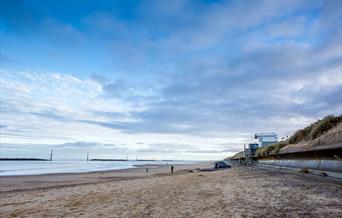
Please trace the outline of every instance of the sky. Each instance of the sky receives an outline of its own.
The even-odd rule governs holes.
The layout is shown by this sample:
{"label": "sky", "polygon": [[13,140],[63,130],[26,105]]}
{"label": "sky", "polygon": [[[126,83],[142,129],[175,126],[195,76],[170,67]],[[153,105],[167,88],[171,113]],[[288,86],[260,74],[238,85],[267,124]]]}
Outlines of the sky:
{"label": "sky", "polygon": [[67,0],[51,1],[29,0],[1,0],[0,53],[0,105],[1,112],[0,121],[1,157],[48,157],[51,148],[58,159],[84,159],[88,151],[93,158],[144,158],[190,160],[211,160],[224,158],[242,150],[243,144],[253,142],[253,135],[257,132],[276,132],[279,138],[289,136],[295,131],[329,114],[342,115],[342,1],[336,0],[241,1],[191,0],[119,0],[113,1]]}

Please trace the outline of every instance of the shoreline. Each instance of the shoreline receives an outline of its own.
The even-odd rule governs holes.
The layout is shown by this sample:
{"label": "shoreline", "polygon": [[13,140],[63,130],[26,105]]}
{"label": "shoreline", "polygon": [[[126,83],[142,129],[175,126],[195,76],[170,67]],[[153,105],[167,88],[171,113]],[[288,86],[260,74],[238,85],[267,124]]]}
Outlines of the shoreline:
{"label": "shoreline", "polygon": [[[158,167],[162,168],[163,166],[168,167],[170,167],[172,165],[176,166],[181,165],[185,165],[183,166],[189,165],[193,165],[202,164],[200,163],[191,163],[187,164],[145,164],[137,165],[137,164],[130,166],[132,167],[116,169],[99,170],[85,171],[75,172],[71,172],[51,173],[34,174],[14,175],[0,175],[0,181],[1,179],[1,178],[14,177],[25,177],[44,176],[56,176],[75,175],[91,174],[104,173],[111,173],[128,172],[132,170],[133,169],[141,168],[145,169],[147,167]],[[208,162],[204,162],[202,163],[206,163]]]}
{"label": "shoreline", "polygon": [[[167,166],[176,165],[174,166],[182,165],[201,164],[211,162],[209,161],[188,161],[190,163],[186,163],[187,161],[184,161],[180,162],[174,161],[174,163],[170,162],[160,163],[162,162],[156,163],[143,163],[139,164],[139,161],[136,161],[137,163],[131,165],[125,166],[121,166],[115,169],[114,166],[111,170],[110,168],[104,169],[87,169],[85,170],[75,169],[75,171],[71,170],[72,171],[60,172],[50,172],[52,173],[47,172],[26,174],[20,174],[22,173],[11,175],[2,175],[1,173],[8,172],[6,171],[2,171],[0,168],[0,178],[9,177],[14,177],[35,176],[54,175],[61,174],[59,175],[77,174],[92,173],[103,172],[107,172],[124,170],[138,168],[141,166],[149,165],[154,166],[154,165],[163,166],[163,165]],[[109,161],[98,161],[101,162],[111,162]],[[65,160],[61,160],[62,163]],[[19,161],[22,162],[26,162],[24,161]],[[90,161],[93,162],[97,162],[95,161]],[[8,161],[11,162],[13,161]],[[41,161],[36,161],[39,162]],[[112,161],[115,162],[117,161]],[[31,169],[34,170],[36,169]]]}
{"label": "shoreline", "polygon": [[[134,165],[134,167],[121,169],[103,170],[99,171],[77,172],[56,173],[46,174],[22,175],[12,175],[0,176],[0,194],[4,192],[26,191],[32,189],[40,189],[51,188],[89,184],[93,184],[105,182],[118,181],[152,177],[158,175],[170,175],[170,168],[171,164],[143,164],[141,165]],[[197,168],[211,168],[212,166],[210,162],[205,162],[201,163],[179,164],[174,164],[175,170],[174,175],[185,173],[190,170],[194,170]],[[148,172],[146,172],[146,168],[149,168]]]}

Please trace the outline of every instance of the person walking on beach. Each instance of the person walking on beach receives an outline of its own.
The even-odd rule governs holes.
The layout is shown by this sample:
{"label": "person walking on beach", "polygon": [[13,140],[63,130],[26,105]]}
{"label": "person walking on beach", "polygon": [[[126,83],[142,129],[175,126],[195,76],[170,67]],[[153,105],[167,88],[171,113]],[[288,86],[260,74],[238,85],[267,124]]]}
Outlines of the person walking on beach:
{"label": "person walking on beach", "polygon": [[172,165],[171,165],[171,172],[172,174],[174,170],[174,166]]}

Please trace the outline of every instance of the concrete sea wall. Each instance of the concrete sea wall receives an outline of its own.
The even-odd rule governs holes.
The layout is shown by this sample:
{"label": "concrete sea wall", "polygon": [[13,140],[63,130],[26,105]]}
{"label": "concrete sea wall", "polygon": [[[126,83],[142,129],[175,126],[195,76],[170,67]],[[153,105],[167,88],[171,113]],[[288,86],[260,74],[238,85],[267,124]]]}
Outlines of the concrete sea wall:
{"label": "concrete sea wall", "polygon": [[258,158],[258,166],[269,167],[287,168],[296,169],[301,169],[314,174],[326,175],[339,178],[342,178],[342,144],[338,145],[330,146],[320,146],[319,148],[308,150],[303,150],[290,153],[282,153],[275,155],[271,155],[264,157]]}

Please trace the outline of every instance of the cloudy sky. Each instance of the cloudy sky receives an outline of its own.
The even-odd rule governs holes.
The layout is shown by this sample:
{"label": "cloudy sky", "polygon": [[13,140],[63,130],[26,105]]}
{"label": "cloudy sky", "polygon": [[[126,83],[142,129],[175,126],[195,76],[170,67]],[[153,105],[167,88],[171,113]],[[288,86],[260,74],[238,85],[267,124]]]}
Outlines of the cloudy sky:
{"label": "cloudy sky", "polygon": [[216,159],[228,156],[242,149],[244,143],[252,142],[251,136],[256,132],[273,131],[278,133],[279,137],[291,135],[293,131],[329,114],[340,115],[342,110],[342,0],[271,1],[157,0],[90,1],[85,0],[47,1],[1,0],[1,99],[1,157],[47,157],[52,147],[57,158],[83,158],[87,152],[98,158],[113,158],[132,157],[167,159]]}

